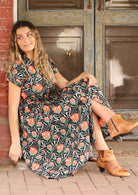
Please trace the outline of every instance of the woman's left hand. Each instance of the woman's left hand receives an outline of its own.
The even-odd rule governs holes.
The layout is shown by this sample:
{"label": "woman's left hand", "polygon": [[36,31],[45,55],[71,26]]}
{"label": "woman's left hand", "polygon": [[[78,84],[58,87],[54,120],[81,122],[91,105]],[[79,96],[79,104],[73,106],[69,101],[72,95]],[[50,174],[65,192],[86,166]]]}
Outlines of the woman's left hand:
{"label": "woman's left hand", "polygon": [[96,81],[97,82],[95,77],[92,75],[88,73],[83,72],[81,76],[82,76],[82,79],[88,79],[89,81],[88,86],[96,85]]}

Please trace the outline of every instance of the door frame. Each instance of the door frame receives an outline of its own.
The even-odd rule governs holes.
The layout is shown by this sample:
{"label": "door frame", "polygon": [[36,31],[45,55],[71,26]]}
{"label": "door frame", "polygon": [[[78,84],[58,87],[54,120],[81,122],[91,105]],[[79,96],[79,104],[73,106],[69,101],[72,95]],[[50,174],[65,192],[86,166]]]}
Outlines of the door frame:
{"label": "door frame", "polygon": [[13,22],[16,22],[17,21],[18,13],[18,2],[17,1],[19,0],[13,0]]}

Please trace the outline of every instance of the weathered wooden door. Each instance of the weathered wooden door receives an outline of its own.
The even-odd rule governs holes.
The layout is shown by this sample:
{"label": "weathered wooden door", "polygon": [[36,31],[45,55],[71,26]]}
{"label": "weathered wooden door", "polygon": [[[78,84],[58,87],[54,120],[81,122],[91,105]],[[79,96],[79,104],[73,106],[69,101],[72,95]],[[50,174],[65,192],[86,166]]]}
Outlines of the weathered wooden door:
{"label": "weathered wooden door", "polygon": [[[138,73],[137,62],[138,40],[138,10],[137,1],[129,0],[77,0],[79,1],[71,0],[56,0],[34,0],[20,0],[18,3],[18,19],[25,19],[29,20],[35,24],[40,32],[44,46],[49,56],[53,58],[62,74],[68,79],[72,79],[73,78],[83,71],[91,73],[95,75],[101,88],[115,111],[120,113],[127,118],[138,119]],[[132,135],[128,136],[127,139],[138,139],[138,132],[134,131]]]}
{"label": "weathered wooden door", "polygon": [[93,35],[94,31],[93,24],[94,24],[93,20],[94,16],[94,6],[93,4],[92,9],[88,9],[89,1],[79,0],[80,1],[72,0],[61,0],[63,1],[55,0],[50,1],[48,0],[34,0],[36,1],[30,0],[19,0],[18,3],[18,19],[25,19],[30,21],[34,23],[38,28],[40,32],[44,46],[49,56],[54,60],[58,67],[61,73],[68,79],[72,79],[83,71],[94,73],[94,59],[93,55],[94,45]]}
{"label": "weathered wooden door", "polygon": [[[95,61],[96,77],[106,96],[115,111],[121,113],[125,118],[138,120],[138,61],[137,63],[138,55],[138,1],[132,0],[104,0],[95,1],[96,10],[95,15],[96,20],[95,23]],[[133,132],[133,133],[124,138],[131,139],[138,139],[138,127]]]}

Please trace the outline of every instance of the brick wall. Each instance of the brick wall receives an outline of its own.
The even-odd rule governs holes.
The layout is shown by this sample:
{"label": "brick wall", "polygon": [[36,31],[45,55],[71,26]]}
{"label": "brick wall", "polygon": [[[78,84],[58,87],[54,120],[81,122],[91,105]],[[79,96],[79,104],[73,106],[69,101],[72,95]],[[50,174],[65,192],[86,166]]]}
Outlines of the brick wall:
{"label": "brick wall", "polygon": [[10,134],[8,125],[8,121],[7,102],[7,95],[8,89],[7,84],[5,80],[6,66],[7,60],[8,62],[8,57],[9,45],[11,29],[13,24],[13,0],[0,0],[0,164],[10,163],[11,162],[8,156],[10,144]]}

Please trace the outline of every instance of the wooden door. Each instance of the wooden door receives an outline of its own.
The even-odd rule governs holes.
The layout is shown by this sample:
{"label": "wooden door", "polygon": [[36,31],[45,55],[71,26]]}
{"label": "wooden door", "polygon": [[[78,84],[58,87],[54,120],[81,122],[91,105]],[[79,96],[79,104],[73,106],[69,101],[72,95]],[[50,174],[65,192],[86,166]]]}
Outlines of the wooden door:
{"label": "wooden door", "polygon": [[[84,71],[94,74],[96,77],[99,85],[113,108],[117,113],[121,113],[125,118],[138,120],[138,91],[137,84],[138,78],[137,59],[138,41],[137,43],[138,35],[138,7],[136,1],[123,0],[77,0],[79,1],[71,0],[66,1],[42,0],[20,0],[18,3],[18,19],[24,19],[29,20],[37,26],[40,32],[46,50],[56,63],[61,73],[70,80]],[[127,136],[127,139],[138,139],[138,133],[136,129],[132,135]]]}
{"label": "wooden door", "polygon": [[[138,1],[120,0],[101,0],[95,1],[96,19],[95,25],[96,39],[96,44],[95,48],[96,52],[95,59],[96,76],[98,80],[100,85],[104,92],[106,97],[109,101],[113,108],[116,112],[121,114],[125,118],[138,120],[138,69],[137,65],[138,47]],[[136,129],[126,137],[126,139],[138,139],[138,128],[134,128]]]}
{"label": "wooden door", "polygon": [[50,57],[54,60],[58,67],[61,74],[70,80],[79,75],[81,72],[86,71],[94,74],[94,41],[93,39],[94,35],[94,31],[93,26],[94,22],[93,17],[94,19],[94,1],[90,8],[89,5],[89,1],[79,0],[78,1],[74,0],[63,1],[59,0],[55,1],[55,0],[50,1],[48,0],[34,0],[36,1],[30,0],[20,0],[18,3],[18,19],[23,19],[31,21],[35,25],[36,25],[41,35],[44,45],[45,49]]}

